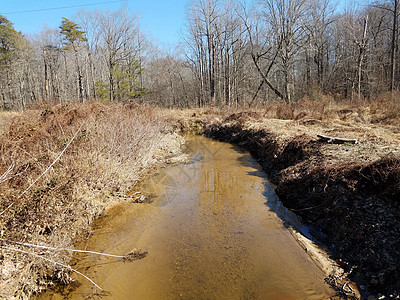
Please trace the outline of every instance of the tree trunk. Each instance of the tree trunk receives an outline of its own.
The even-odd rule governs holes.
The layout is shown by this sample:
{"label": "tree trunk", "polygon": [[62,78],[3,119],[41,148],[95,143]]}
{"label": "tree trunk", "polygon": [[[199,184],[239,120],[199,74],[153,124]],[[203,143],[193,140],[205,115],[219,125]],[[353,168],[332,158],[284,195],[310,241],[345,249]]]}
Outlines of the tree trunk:
{"label": "tree trunk", "polygon": [[362,67],[365,54],[366,50],[367,42],[367,32],[368,20],[368,16],[366,16],[364,20],[363,36],[361,41],[359,44],[359,50],[358,65],[358,69],[357,73],[358,77],[358,98],[361,99],[361,91],[362,71]]}
{"label": "tree trunk", "polygon": [[43,50],[44,68],[45,86],[45,98],[48,102],[49,100],[49,87],[48,70],[47,55],[46,51],[46,47],[44,47]]}
{"label": "tree trunk", "polygon": [[254,54],[252,54],[252,58],[254,63],[256,67],[258,72],[261,76],[270,89],[281,99],[285,99],[284,95],[276,88],[272,85],[270,81],[268,80],[267,75],[268,74],[270,69],[271,69],[272,63],[266,74],[264,74],[260,67],[256,58]]}
{"label": "tree trunk", "polygon": [[393,92],[395,87],[395,52],[396,48],[397,32],[397,27],[398,7],[398,0],[394,0],[393,22],[392,26],[392,30],[391,51],[391,58],[390,62],[391,68],[390,80],[391,78],[390,87],[390,91]]}

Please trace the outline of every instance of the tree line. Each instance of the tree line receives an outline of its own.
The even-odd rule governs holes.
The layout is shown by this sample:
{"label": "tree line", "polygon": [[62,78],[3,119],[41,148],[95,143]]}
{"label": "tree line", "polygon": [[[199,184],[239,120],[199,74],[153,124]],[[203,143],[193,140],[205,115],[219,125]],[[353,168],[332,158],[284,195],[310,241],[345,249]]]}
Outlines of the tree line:
{"label": "tree line", "polygon": [[37,101],[56,101],[62,103],[103,99],[111,101],[127,101],[132,99],[170,107],[189,107],[210,105],[251,106],[268,101],[279,100],[290,103],[306,97],[316,99],[322,95],[329,95],[336,99],[368,99],[382,93],[399,89],[399,15],[398,0],[380,1],[358,8],[339,11],[330,0],[261,0],[252,2],[240,0],[189,0],[186,12],[186,27],[180,43],[175,49],[162,50],[141,32],[140,19],[125,8],[115,11],[80,11],[72,20],[63,18],[58,29],[44,28],[40,34],[27,37],[15,30],[12,23],[5,16],[0,16],[0,109],[23,108]]}

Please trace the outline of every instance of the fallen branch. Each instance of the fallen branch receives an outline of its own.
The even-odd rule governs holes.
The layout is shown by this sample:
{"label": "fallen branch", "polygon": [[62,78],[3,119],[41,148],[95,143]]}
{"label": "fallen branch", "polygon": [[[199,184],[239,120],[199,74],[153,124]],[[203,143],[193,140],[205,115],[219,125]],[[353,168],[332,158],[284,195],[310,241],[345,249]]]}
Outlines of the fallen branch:
{"label": "fallen branch", "polygon": [[[81,253],[85,253],[98,255],[110,257],[120,258],[124,259],[128,256],[127,255],[123,255],[125,256],[111,254],[96,252],[94,251],[80,250],[65,248],[58,248],[46,246],[37,245],[28,243],[24,243],[0,238],[0,241],[7,243],[15,244],[17,245],[29,247],[46,250],[57,251],[65,251]],[[137,251],[135,248],[134,252]]]}
{"label": "fallen branch", "polygon": [[357,143],[357,139],[349,139],[334,137],[327,136],[319,134],[316,136],[321,140],[328,143],[339,144],[343,144],[347,143],[351,144],[355,144]]}
{"label": "fallen branch", "polygon": [[35,253],[30,252],[18,249],[12,248],[5,246],[1,246],[2,249],[6,249],[6,250],[18,252],[33,256],[55,264],[63,267],[80,275],[89,281],[96,287],[100,290],[102,291],[104,290],[91,279],[87,276],[80,272],[67,265],[57,262],[47,258],[41,256]]}

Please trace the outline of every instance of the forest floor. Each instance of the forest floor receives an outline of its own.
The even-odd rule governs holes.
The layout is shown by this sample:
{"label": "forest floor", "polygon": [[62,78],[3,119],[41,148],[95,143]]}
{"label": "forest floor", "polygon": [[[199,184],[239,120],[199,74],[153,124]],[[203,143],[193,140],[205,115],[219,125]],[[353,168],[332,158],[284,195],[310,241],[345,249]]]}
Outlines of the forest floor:
{"label": "forest floor", "polygon": [[[301,101],[291,106],[283,104],[273,104],[259,109],[235,111],[213,109],[174,111],[169,118],[177,120],[181,129],[202,132],[213,138],[241,145],[246,148],[257,158],[276,186],[276,193],[285,206],[300,216],[304,222],[311,225],[314,238],[327,246],[332,257],[343,269],[343,276],[332,275],[326,279],[345,296],[350,297],[354,292],[345,277],[356,283],[363,299],[399,298],[400,290],[400,108],[398,101],[380,99],[374,102],[344,103]],[[322,135],[351,139],[357,139],[357,143],[335,144],[320,140],[316,135]]]}
{"label": "forest floor", "polygon": [[[172,160],[183,158],[181,148],[184,142],[183,138],[174,132],[173,128],[162,119],[160,110],[144,106],[115,104],[87,103],[49,106],[44,104],[23,113],[0,112],[0,287],[0,299],[27,299],[31,295],[55,283],[68,283],[70,270],[68,265],[72,252],[68,250],[60,251],[55,249],[71,249],[76,241],[90,236],[91,232],[90,225],[94,219],[103,213],[106,208],[122,201],[136,202],[144,200],[139,197],[125,195],[153,169]],[[34,245],[44,246],[53,248],[38,247]],[[139,252],[134,256],[140,258]]]}

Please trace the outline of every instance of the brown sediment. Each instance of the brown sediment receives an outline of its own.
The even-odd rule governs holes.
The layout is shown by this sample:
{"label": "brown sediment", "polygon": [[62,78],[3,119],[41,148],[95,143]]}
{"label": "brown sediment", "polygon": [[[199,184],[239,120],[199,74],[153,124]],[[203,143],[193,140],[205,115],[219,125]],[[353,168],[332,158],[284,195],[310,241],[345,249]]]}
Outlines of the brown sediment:
{"label": "brown sediment", "polygon": [[[344,269],[350,279],[357,283],[364,298],[370,295],[391,297],[396,298],[400,292],[400,243],[400,188],[399,127],[372,123],[356,119],[351,121],[342,119],[328,120],[305,119],[295,120],[282,120],[265,117],[265,112],[259,110],[254,112],[242,112],[224,115],[217,112],[197,112],[181,123],[183,127],[202,124],[206,135],[216,139],[241,145],[250,151],[260,162],[276,186],[276,191],[285,206],[303,218],[307,224],[312,224],[316,229],[312,234],[327,246],[332,256]],[[359,140],[357,144],[329,144],[319,140],[316,134],[322,134]],[[349,290],[349,283],[330,277],[328,281],[336,285],[343,291]]]}
{"label": "brown sediment", "polygon": [[[78,246],[94,250],[129,252],[133,247],[148,250],[148,256],[143,260],[127,263],[89,256],[77,256],[77,264],[73,266],[82,271],[108,292],[105,298],[116,299],[325,299],[335,296],[335,292],[324,281],[324,274],[306,253],[311,251],[314,256],[318,254],[311,242],[303,239],[300,248],[287,229],[287,221],[294,216],[288,214],[285,222],[276,216],[278,204],[274,195],[273,190],[260,166],[248,153],[227,143],[222,143],[202,137],[189,137],[188,149],[194,159],[185,164],[170,166],[144,182],[142,188],[144,194],[154,195],[154,202],[150,204],[134,205],[126,203],[115,207],[105,216],[96,223],[93,236]],[[77,278],[81,284],[73,292],[62,295],[45,294],[41,299],[57,299],[65,296],[72,300],[84,297],[94,297],[98,290],[88,281]],[[326,267],[331,268],[331,263],[321,254],[321,261]]]}

